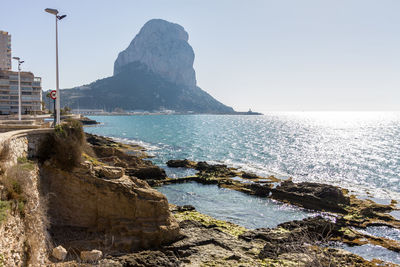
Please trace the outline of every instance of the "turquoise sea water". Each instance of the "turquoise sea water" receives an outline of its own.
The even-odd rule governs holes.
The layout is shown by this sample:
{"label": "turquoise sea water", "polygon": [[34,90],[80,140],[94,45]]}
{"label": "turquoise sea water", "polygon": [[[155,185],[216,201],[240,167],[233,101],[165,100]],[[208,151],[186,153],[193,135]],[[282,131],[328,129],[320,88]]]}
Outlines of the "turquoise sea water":
{"label": "turquoise sea water", "polygon": [[274,227],[283,222],[294,220],[301,220],[309,216],[318,215],[309,211],[285,204],[280,203],[270,199],[253,196],[250,197],[246,194],[232,190],[219,187],[215,185],[204,185],[193,182],[187,183],[167,185],[157,188],[161,192],[167,195],[169,201],[177,205],[193,205],[200,212],[222,220],[230,221],[243,226],[249,229],[253,229],[267,227]]}
{"label": "turquoise sea water", "polygon": [[[108,116],[91,116],[103,124],[85,128],[86,132],[113,137],[120,141],[138,143],[144,145],[154,157],[152,161],[165,169],[170,177],[181,177],[193,174],[192,170],[175,169],[166,167],[165,162],[170,159],[182,159],[186,158],[197,161],[204,160],[214,163],[223,163],[262,175],[275,175],[282,178],[292,177],[296,181],[311,181],[338,185],[346,188],[364,198],[370,198],[381,203],[388,203],[390,199],[400,199],[400,113],[390,112],[297,112],[293,113],[270,113],[263,116],[182,115]],[[169,202],[179,205],[191,204],[200,212],[250,228],[273,227],[280,223],[315,215],[309,211],[263,198],[259,198],[213,185],[203,185],[195,183],[187,183],[163,186],[157,189],[167,196]],[[378,246],[369,245],[354,247],[336,245],[368,259],[376,258],[400,264],[400,254]],[[399,241],[399,231],[384,227],[370,227],[362,231],[367,233]]]}
{"label": "turquoise sea water", "polygon": [[[311,181],[329,183],[347,188],[361,195],[368,195],[380,199],[400,199],[400,113],[392,112],[295,112],[291,113],[270,113],[263,116],[186,115],[102,116],[95,116],[91,118],[101,121],[102,125],[85,129],[89,132],[141,143],[147,146],[150,152],[156,156],[153,161],[164,168],[168,159],[187,159],[224,163],[263,175],[273,174],[279,177],[292,177],[296,181]],[[167,169],[169,176],[184,176],[179,170]]]}

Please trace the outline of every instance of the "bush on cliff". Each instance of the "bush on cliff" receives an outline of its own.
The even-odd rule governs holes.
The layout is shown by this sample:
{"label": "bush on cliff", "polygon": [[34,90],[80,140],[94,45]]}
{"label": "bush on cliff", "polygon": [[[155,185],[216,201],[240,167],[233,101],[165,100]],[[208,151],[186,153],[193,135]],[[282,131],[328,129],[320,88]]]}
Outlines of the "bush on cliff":
{"label": "bush on cliff", "polygon": [[39,147],[38,156],[40,162],[43,162],[47,160],[52,159],[57,166],[62,169],[68,171],[79,165],[81,161],[82,154],[83,148],[85,141],[85,135],[83,131],[82,125],[79,121],[75,120],[69,120],[64,123],[60,125],[56,126],[55,131],[48,135]]}
{"label": "bush on cliff", "polygon": [[[21,216],[25,216],[25,204],[26,204],[30,194],[32,194],[32,190],[29,177],[33,174],[31,172],[35,170],[35,166],[34,163],[25,158],[18,158],[17,164],[7,168],[7,169],[0,177],[0,184],[3,188],[3,192],[0,192],[0,196],[2,196],[3,204],[7,202],[10,209],[14,211],[19,211]],[[0,213],[0,222],[2,217]]]}
{"label": "bush on cliff", "polygon": [[[6,201],[0,200],[0,225],[2,224],[3,220],[5,220],[7,216],[7,212],[10,207],[10,205],[8,201]],[[1,264],[1,260],[0,262],[0,266],[2,266]]]}
{"label": "bush on cliff", "polygon": [[1,143],[0,154],[0,174],[1,176],[4,172],[4,163],[9,159],[10,149],[10,145],[8,141]]}
{"label": "bush on cliff", "polygon": [[19,161],[17,165],[10,167],[5,173],[5,168],[4,163],[9,160],[10,154],[10,146],[9,142],[4,142],[0,150],[0,164],[1,168],[0,175],[0,223],[5,217],[7,208],[14,210],[18,209],[22,216],[24,213],[24,206],[26,202],[26,195],[23,189],[24,184],[25,186],[24,180],[27,174],[26,170],[21,168]]}

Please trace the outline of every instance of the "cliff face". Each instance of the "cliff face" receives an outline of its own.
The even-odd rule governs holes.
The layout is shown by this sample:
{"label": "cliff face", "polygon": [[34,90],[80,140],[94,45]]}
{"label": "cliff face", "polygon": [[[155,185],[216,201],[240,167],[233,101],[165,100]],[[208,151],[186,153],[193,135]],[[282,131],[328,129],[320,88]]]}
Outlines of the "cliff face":
{"label": "cliff face", "polygon": [[125,110],[137,110],[156,111],[166,109],[184,113],[188,112],[203,113],[230,114],[235,113],[233,109],[221,103],[196,85],[196,75],[193,67],[194,57],[194,52],[188,41],[188,34],[182,26],[159,19],[155,19],[147,22],[125,50],[120,52],[114,64],[114,76],[95,81],[91,84],[61,91],[61,105],[73,108],[104,109],[111,112],[116,108],[121,108]]}
{"label": "cliff face", "polygon": [[[88,135],[86,139],[85,149],[82,155],[83,161],[79,163],[75,163],[73,168],[66,171],[60,165],[61,159],[43,146],[40,151],[47,151],[51,157],[45,160],[41,166],[41,192],[48,197],[48,213],[51,224],[50,233],[55,244],[60,244],[66,248],[72,248],[78,251],[97,249],[107,253],[117,253],[153,247],[175,240],[179,232],[179,227],[169,211],[168,201],[164,195],[152,188],[144,181],[130,174],[138,170],[152,170],[153,177],[165,177],[163,170],[142,158],[146,156],[144,152],[133,146],[119,144],[109,139]],[[65,136],[80,136],[79,131],[72,131]],[[71,156],[66,152],[56,152],[66,157]],[[64,125],[64,133],[68,131],[68,127]],[[65,137],[64,142],[72,140]]]}
{"label": "cliff face", "polygon": [[[65,247],[72,247],[79,250],[99,249],[108,252],[113,251],[124,252],[146,248],[155,247],[175,239],[179,231],[179,226],[170,214],[166,197],[157,191],[149,187],[147,183],[138,179],[124,175],[115,179],[104,179],[94,176],[93,166],[89,164],[77,169],[72,173],[64,172],[49,165],[42,167],[41,172],[43,186],[42,190],[49,196],[49,216],[52,223],[51,232],[57,244],[61,244]],[[80,236],[79,240],[75,236]]]}
{"label": "cliff face", "polygon": [[159,19],[154,19],[147,22],[142,28],[139,33],[132,41],[126,50],[120,52],[114,64],[114,75],[120,73],[127,64],[134,62],[139,62],[147,66],[150,70],[171,82],[176,84],[185,86],[193,89],[196,85],[195,71],[193,67],[194,57],[194,52],[188,41],[188,34],[182,26]]}
{"label": "cliff face", "polygon": [[[53,246],[64,246],[68,251],[67,260],[78,260],[77,255],[86,250],[99,249],[105,253],[122,253],[138,249],[153,248],[175,240],[179,234],[179,226],[169,210],[168,202],[165,196],[149,186],[147,182],[134,177],[131,173],[147,173],[146,177],[153,178],[166,177],[161,169],[142,159],[145,155],[141,148],[119,144],[108,139],[91,137],[87,140],[93,145],[85,144],[94,156],[82,155],[86,160],[68,171],[56,167],[54,155],[40,164],[30,160],[42,153],[42,144],[49,140],[45,137],[54,130],[44,129],[45,130],[19,131],[0,134],[0,266],[51,266],[49,260],[55,262],[55,258],[48,257]],[[70,155],[65,151],[61,151],[66,158]],[[142,172],[148,169],[152,172]]]}
{"label": "cliff face", "polygon": [[28,156],[35,152],[36,145],[41,141],[41,137],[47,131],[36,130],[31,132],[27,131],[18,131],[3,133],[0,134],[0,242],[0,266],[47,266],[48,246],[46,207],[45,202],[40,192],[40,179],[38,171],[38,166],[34,162],[27,160]]}

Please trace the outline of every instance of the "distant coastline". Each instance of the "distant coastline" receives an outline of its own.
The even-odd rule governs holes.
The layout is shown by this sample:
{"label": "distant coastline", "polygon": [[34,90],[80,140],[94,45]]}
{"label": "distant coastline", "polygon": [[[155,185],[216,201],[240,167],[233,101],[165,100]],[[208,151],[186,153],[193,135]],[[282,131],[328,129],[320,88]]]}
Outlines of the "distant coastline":
{"label": "distant coastline", "polygon": [[186,112],[164,111],[157,111],[151,112],[147,111],[139,112],[132,111],[134,112],[108,112],[101,110],[92,110],[86,109],[88,110],[73,110],[72,113],[74,114],[78,114],[90,116],[122,116],[143,115],[265,115],[262,113],[258,112],[254,112],[250,110],[246,112],[221,113],[196,113]]}

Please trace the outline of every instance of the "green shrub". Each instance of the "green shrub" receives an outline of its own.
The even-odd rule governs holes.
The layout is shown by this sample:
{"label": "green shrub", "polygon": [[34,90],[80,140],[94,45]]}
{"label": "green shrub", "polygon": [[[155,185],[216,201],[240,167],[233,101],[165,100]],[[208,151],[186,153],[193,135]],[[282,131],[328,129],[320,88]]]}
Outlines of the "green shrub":
{"label": "green shrub", "polygon": [[0,224],[5,220],[7,216],[7,212],[10,208],[10,203],[8,201],[4,201],[0,200]]}
{"label": "green shrub", "polygon": [[1,176],[4,172],[4,164],[9,158],[10,150],[10,146],[8,141],[6,141],[1,144],[0,145],[0,174]]}
{"label": "green shrub", "polygon": [[27,200],[26,198],[26,194],[24,192],[23,187],[19,181],[18,180],[24,179],[26,173],[17,166],[16,168],[15,166],[16,171],[7,172],[7,175],[3,177],[3,183],[5,186],[7,193],[7,199],[9,204],[12,204],[13,210],[17,209],[22,217],[25,213],[24,211],[24,207]]}
{"label": "green shrub", "polygon": [[27,201],[18,201],[17,204],[18,210],[21,216],[24,217],[25,213],[25,202]]}
{"label": "green shrub", "polygon": [[21,184],[14,178],[12,178],[8,176],[7,175],[3,181],[4,184],[7,192],[7,199],[10,200],[24,201],[25,199],[24,195],[23,197],[23,192]]}
{"label": "green shrub", "polygon": [[8,160],[9,156],[10,149],[10,145],[9,142],[3,142],[5,143],[1,144],[0,157],[0,161],[2,162],[6,160]]}
{"label": "green shrub", "polygon": [[29,170],[34,170],[35,166],[33,161],[30,160],[25,157],[19,157],[17,160],[18,164],[24,169],[27,170],[31,171]]}
{"label": "green shrub", "polygon": [[[22,217],[25,215],[25,204],[27,201],[27,197],[26,190],[30,190],[31,185],[29,183],[31,172],[30,170],[27,170],[26,166],[32,166],[29,168],[34,168],[34,164],[27,160],[20,157],[17,164],[7,169],[7,170],[0,178],[0,183],[4,186],[6,194],[6,201],[9,208],[14,211],[18,211]],[[21,162],[27,162],[25,163],[19,163]],[[3,207],[5,205],[3,202]]]}
{"label": "green shrub", "polygon": [[22,194],[22,188],[20,184],[16,180],[12,180],[12,192],[13,192],[18,195]]}
{"label": "green shrub", "polygon": [[0,254],[0,267],[1,267],[5,266],[5,262],[4,255],[2,254]]}
{"label": "green shrub", "polygon": [[39,147],[38,154],[39,161],[42,162],[51,159],[56,163],[57,167],[68,171],[79,165],[81,161],[82,154],[83,148],[85,141],[85,134],[83,131],[82,125],[79,121],[73,120],[68,120],[64,123],[56,126],[54,132],[48,135]]}

